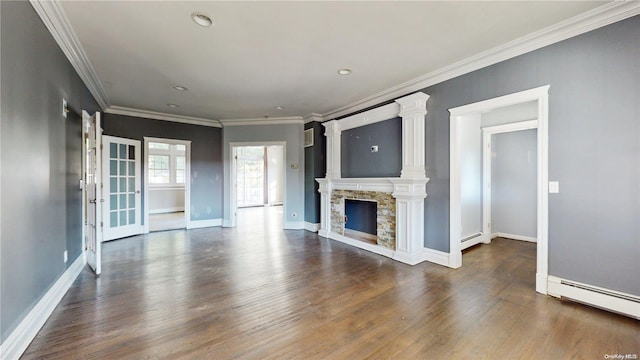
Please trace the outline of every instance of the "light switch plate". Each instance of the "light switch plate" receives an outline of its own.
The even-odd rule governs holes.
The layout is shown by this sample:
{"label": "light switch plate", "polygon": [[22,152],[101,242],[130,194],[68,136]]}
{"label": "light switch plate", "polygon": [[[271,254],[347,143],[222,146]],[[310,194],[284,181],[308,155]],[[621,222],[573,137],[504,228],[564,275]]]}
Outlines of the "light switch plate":
{"label": "light switch plate", "polygon": [[557,181],[550,181],[549,184],[549,193],[559,193],[559,182]]}

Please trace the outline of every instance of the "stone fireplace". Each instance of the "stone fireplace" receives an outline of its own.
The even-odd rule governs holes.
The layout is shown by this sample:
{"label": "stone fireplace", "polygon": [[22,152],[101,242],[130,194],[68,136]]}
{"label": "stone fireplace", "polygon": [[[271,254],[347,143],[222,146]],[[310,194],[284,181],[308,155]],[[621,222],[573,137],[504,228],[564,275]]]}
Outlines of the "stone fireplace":
{"label": "stone fireplace", "polygon": [[[317,179],[321,196],[321,221],[319,235],[333,239],[413,265],[426,260],[424,245],[424,201],[426,197],[426,185],[428,181],[425,170],[425,127],[426,103],[429,96],[420,92],[398,99],[393,103],[342,119],[325,122],[327,145],[327,177]],[[399,177],[383,178],[342,178],[340,169],[341,153],[341,131],[350,129],[398,117],[402,117],[402,169]],[[377,227],[375,244],[362,241],[346,236],[345,227],[345,199],[377,201],[376,219]]]}
{"label": "stone fireplace", "polygon": [[396,225],[395,218],[395,200],[391,194],[381,192],[367,191],[337,190],[333,190],[331,194],[331,231],[340,234],[345,234],[345,229],[346,201],[351,200],[374,201],[376,204],[376,244],[390,249],[395,250],[396,243],[395,236],[395,229]]}

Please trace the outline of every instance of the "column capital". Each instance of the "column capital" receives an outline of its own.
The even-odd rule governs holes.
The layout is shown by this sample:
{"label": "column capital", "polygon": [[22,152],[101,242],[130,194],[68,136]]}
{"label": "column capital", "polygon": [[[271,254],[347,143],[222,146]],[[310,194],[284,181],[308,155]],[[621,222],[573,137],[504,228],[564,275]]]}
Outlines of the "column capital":
{"label": "column capital", "polygon": [[399,116],[404,117],[417,114],[419,115],[423,115],[427,113],[426,104],[430,96],[422,92],[416,92],[418,93],[411,94],[395,100],[400,106]]}

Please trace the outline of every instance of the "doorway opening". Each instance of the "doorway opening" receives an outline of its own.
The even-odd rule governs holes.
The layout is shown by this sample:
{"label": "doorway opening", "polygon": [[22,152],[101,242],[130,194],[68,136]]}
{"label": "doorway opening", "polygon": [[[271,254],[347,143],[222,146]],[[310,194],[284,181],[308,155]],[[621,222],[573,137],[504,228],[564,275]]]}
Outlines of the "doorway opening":
{"label": "doorway opening", "polygon": [[161,138],[144,137],[145,160],[144,167],[145,189],[145,202],[144,206],[145,222],[145,232],[171,230],[188,228],[190,216],[190,152],[191,142],[182,140]]}
{"label": "doorway opening", "polygon": [[529,162],[536,162],[535,192],[535,210],[536,268],[536,292],[547,294],[548,258],[547,252],[548,210],[548,85],[533,89],[455,108],[450,109],[450,169],[451,173],[450,239],[450,266],[456,268],[462,266],[462,250],[479,243],[490,243],[492,236],[501,234],[492,230],[491,162],[492,158],[491,139],[498,134],[535,129],[535,155],[530,155]]}
{"label": "doorway opening", "polygon": [[[284,227],[284,212],[286,192],[285,183],[285,170],[284,166],[285,146],[284,142],[270,142],[266,143],[235,143],[231,145],[232,162],[231,171],[231,177],[233,184],[231,188],[231,202],[232,226],[248,224],[247,219],[252,218],[262,221],[277,222],[279,230]],[[251,210],[251,208],[266,208],[262,210]]]}
{"label": "doorway opening", "polygon": [[500,237],[509,239],[533,242],[537,242],[537,226],[536,222],[537,214],[537,159],[536,154],[537,120],[531,120],[483,128],[483,175],[482,179],[483,201],[482,218],[487,220],[483,222],[483,243],[490,243],[493,238]]}

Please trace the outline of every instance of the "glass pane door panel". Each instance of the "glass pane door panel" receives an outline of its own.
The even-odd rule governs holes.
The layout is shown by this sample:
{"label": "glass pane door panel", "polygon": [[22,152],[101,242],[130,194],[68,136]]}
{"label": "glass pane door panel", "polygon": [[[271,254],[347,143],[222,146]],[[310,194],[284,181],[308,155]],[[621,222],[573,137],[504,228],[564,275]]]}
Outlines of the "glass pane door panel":
{"label": "glass pane door panel", "polygon": [[119,238],[141,232],[139,200],[135,198],[139,195],[138,189],[140,180],[139,168],[140,146],[136,140],[123,139],[105,136],[105,146],[108,142],[108,154],[105,154],[105,164],[108,164],[108,182],[105,181],[105,188],[108,183],[108,212],[107,217],[109,224],[104,226],[109,229],[109,233],[105,232],[105,239]]}

